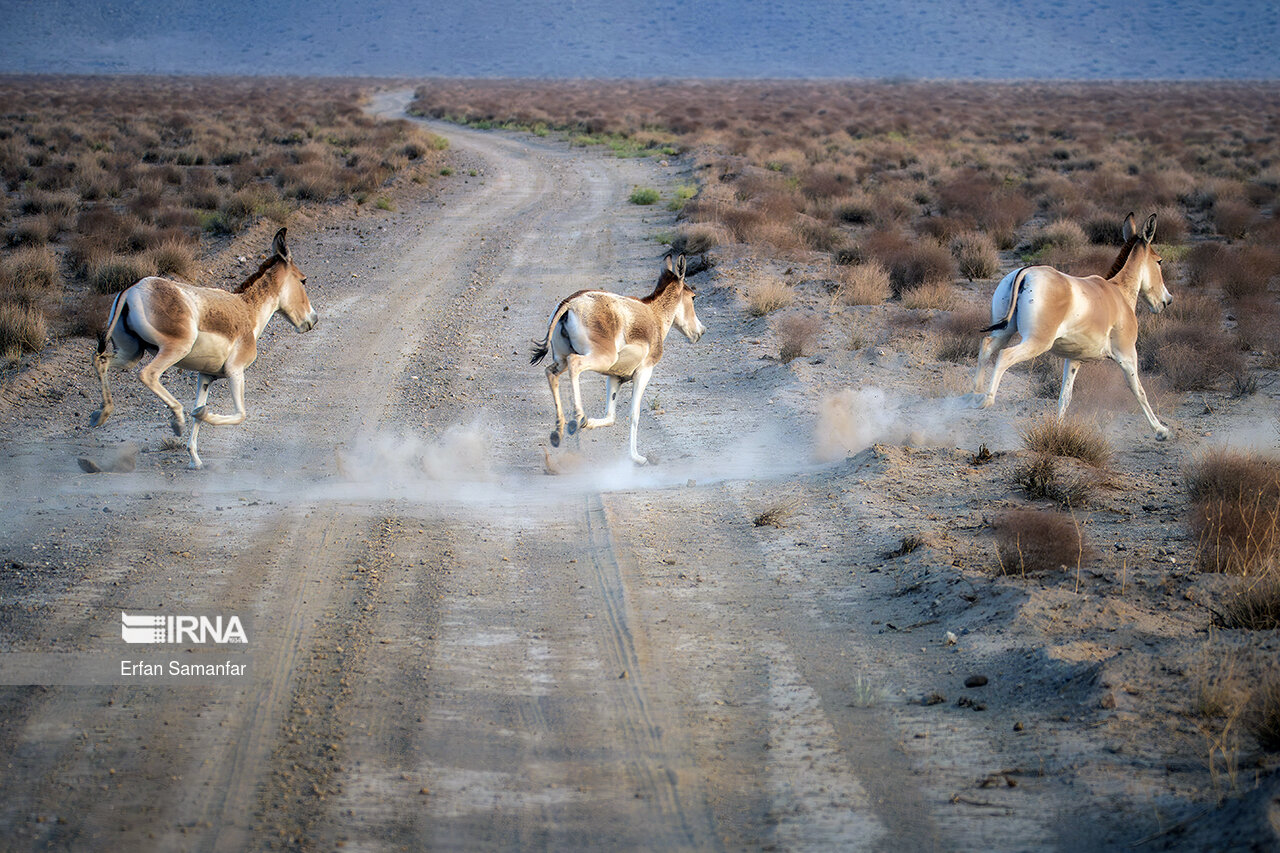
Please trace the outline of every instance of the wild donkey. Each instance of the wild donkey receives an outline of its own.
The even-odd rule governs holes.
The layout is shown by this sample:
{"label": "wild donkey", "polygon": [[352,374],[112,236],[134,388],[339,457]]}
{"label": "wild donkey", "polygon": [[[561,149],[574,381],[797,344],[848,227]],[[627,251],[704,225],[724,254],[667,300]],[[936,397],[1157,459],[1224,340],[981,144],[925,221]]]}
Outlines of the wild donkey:
{"label": "wild donkey", "polygon": [[[103,404],[90,423],[100,427],[114,410],[108,380],[109,367],[134,367],[148,351],[156,355],[140,372],[140,380],[170,408],[172,430],[180,437],[185,422],[182,404],[159,382],[163,372],[171,366],[198,372],[198,386],[188,447],[192,469],[203,466],[196,447],[200,421],[216,424],[239,424],[245,420],[244,371],[257,358],[257,339],[274,313],[281,312],[300,333],[311,330],[318,320],[305,291],[305,275],[293,264],[285,239],[287,229],[281,228],[274,237],[271,256],[233,292],[220,289],[200,287],[159,277],[144,278],[114,299],[105,332],[101,333],[94,363],[101,380]],[[230,382],[236,414],[222,415],[207,412],[206,403],[210,383],[225,376]],[[108,338],[114,346],[114,355],[107,355]]]}
{"label": "wild donkey", "polygon": [[[1109,357],[1118,363],[1159,440],[1167,439],[1171,431],[1155,416],[1138,376],[1136,348],[1137,322],[1135,310],[1140,293],[1153,313],[1158,313],[1173,300],[1162,279],[1161,259],[1152,246],[1156,227],[1156,215],[1151,215],[1139,235],[1133,213],[1129,213],[1122,226],[1125,243],[1107,276],[1074,277],[1047,266],[1026,267],[1006,275],[992,296],[992,325],[982,331],[992,333],[982,341],[974,390],[975,396],[982,394],[982,376],[992,357],[999,353],[985,396],[976,401],[981,408],[992,404],[1001,378],[1010,367],[1048,351],[1065,359],[1057,414],[1062,418],[1070,402],[1073,383],[1082,361]],[[1021,342],[1008,347],[1010,339],[1020,332]]]}
{"label": "wild donkey", "polygon": [[[580,291],[563,300],[552,315],[546,337],[535,342],[531,365],[539,362],[550,352],[553,362],[545,369],[556,409],[556,426],[550,437],[552,446],[558,446],[567,427],[559,392],[560,375],[568,370],[576,416],[567,426],[568,435],[578,430],[610,426],[615,423],[617,393],[623,381],[635,382],[631,404],[630,453],[633,462],[642,465],[649,461],[637,451],[637,435],[642,395],[654,369],[663,355],[663,343],[673,323],[691,342],[697,342],[706,330],[694,311],[694,289],[685,282],[686,258],[666,255],[663,270],[653,292],[641,300],[604,291]],[[607,414],[601,419],[585,417],[579,383],[580,373],[589,370],[607,376],[606,398]]]}

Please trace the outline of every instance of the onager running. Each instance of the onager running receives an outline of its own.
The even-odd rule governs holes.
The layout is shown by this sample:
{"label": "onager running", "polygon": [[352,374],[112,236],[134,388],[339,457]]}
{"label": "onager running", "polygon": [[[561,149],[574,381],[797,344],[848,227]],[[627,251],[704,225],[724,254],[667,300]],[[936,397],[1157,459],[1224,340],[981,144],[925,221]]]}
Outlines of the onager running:
{"label": "onager running", "polygon": [[[233,292],[196,286],[159,277],[146,277],[114,298],[106,330],[100,334],[94,363],[101,381],[103,405],[92,417],[91,426],[101,426],[114,410],[107,376],[109,367],[135,367],[148,351],[156,355],[140,372],[140,380],[170,408],[173,433],[181,437],[185,422],[183,406],[160,382],[161,374],[172,365],[199,373],[188,447],[191,468],[203,467],[196,448],[200,421],[216,424],[239,424],[245,420],[244,372],[257,356],[256,341],[273,315],[281,312],[300,333],[311,330],[319,320],[304,289],[306,277],[293,263],[285,241],[286,229],[282,227],[274,237],[271,256]],[[209,412],[205,407],[210,383],[225,376],[230,382],[236,414],[222,415]],[[107,355],[108,338],[114,346],[114,354]]]}
{"label": "onager running", "polygon": [[[545,370],[556,409],[556,427],[549,437],[553,447],[558,447],[567,428],[559,391],[560,375],[567,370],[572,387],[575,417],[567,426],[569,436],[578,430],[611,426],[615,423],[617,394],[622,382],[634,381],[631,404],[630,455],[635,464],[645,465],[649,460],[637,452],[637,438],[641,399],[655,366],[662,358],[664,341],[673,323],[691,342],[697,342],[706,330],[694,311],[695,290],[685,282],[686,258],[666,255],[664,267],[654,291],[641,300],[604,291],[580,291],[563,300],[552,315],[546,337],[535,343],[531,364],[539,363],[550,351],[553,361]],[[606,414],[602,419],[585,417],[578,378],[586,370],[606,375]]]}
{"label": "onager running", "polygon": [[[1153,313],[1158,313],[1174,299],[1163,283],[1161,259],[1152,246],[1157,218],[1152,213],[1139,235],[1133,213],[1129,213],[1122,226],[1125,243],[1108,275],[1079,278],[1046,266],[1027,267],[1007,274],[992,295],[992,325],[982,331],[991,333],[982,342],[974,388],[975,396],[982,394],[982,376],[992,357],[999,353],[985,395],[977,401],[980,408],[992,405],[1001,378],[1011,366],[1049,351],[1065,360],[1057,415],[1062,418],[1071,400],[1073,384],[1081,362],[1109,357],[1119,364],[1159,441],[1167,438],[1171,431],[1156,418],[1138,376],[1136,348],[1137,322],[1135,310],[1140,293]],[[1014,334],[1021,334],[1020,342],[1007,346]]]}

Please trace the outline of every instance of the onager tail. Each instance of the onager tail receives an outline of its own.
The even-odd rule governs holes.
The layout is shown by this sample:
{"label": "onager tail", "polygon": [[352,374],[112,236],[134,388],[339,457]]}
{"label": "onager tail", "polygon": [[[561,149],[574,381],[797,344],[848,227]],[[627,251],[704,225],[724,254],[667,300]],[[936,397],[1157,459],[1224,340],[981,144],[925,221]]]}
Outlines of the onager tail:
{"label": "onager tail", "polygon": [[580,291],[561,301],[549,323],[547,332],[543,339],[533,341],[533,347],[530,364],[538,364],[550,351],[550,342],[556,328],[563,320],[570,301],[584,291]]}
{"label": "onager tail", "polygon": [[106,327],[99,333],[97,352],[92,361],[99,376],[103,401],[101,407],[91,417],[91,426],[101,426],[114,410],[110,391],[108,373],[112,357],[107,354],[108,344],[127,306],[123,298],[124,294],[120,293],[114,298]]}
{"label": "onager tail", "polygon": [[1031,267],[1025,267],[1019,270],[1012,285],[1010,303],[1008,310],[1004,318],[998,322],[981,330],[982,335],[998,330],[1005,329],[1011,320],[1016,309],[1017,300],[1024,278]]}
{"label": "onager tail", "polygon": [[539,363],[550,352],[549,335],[541,341],[533,341],[533,348],[530,363],[531,365]]}

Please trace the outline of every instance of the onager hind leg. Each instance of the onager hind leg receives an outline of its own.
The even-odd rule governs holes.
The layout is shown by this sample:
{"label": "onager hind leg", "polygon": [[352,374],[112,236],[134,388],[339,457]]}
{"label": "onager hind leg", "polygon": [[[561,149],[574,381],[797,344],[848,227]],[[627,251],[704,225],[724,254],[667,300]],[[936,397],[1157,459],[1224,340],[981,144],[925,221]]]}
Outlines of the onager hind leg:
{"label": "onager hind leg", "polygon": [[[243,370],[227,373],[236,414],[230,415],[223,415],[209,412],[206,405],[202,401],[192,413],[193,418],[215,425],[234,425],[243,423],[247,416],[244,401],[244,375]],[[202,391],[207,395],[207,387],[208,383],[204,382],[204,374],[201,374]],[[208,377],[210,382],[215,377]]]}
{"label": "onager hind leg", "polygon": [[1113,355],[1113,359],[1119,364],[1126,377],[1130,389],[1140,404],[1150,424],[1155,431],[1157,440],[1164,441],[1171,435],[1170,429],[1158,420],[1149,402],[1145,391],[1138,377],[1136,351],[1128,353]]}
{"label": "onager hind leg", "polygon": [[990,406],[994,401],[998,386],[1005,372],[1014,365],[1033,358],[1049,350],[1052,342],[1042,343],[1025,338],[1018,343],[1002,350],[997,358],[996,362],[985,397],[980,401],[980,407],[984,408]]}
{"label": "onager hind leg", "polygon": [[987,336],[982,340],[974,382],[973,393],[975,404],[982,404],[983,394],[983,378],[991,363],[992,359],[1006,347],[1013,334],[1004,329]]}
{"label": "onager hind leg", "polygon": [[183,406],[159,381],[164,370],[178,362],[189,350],[169,345],[161,348],[156,355],[140,372],[140,380],[161,399],[171,411],[171,426],[175,435],[181,436],[185,425],[185,418]]}
{"label": "onager hind leg", "polygon": [[605,396],[606,404],[606,415],[602,418],[588,418],[583,426],[584,429],[592,429],[612,426],[616,421],[616,405],[617,397],[621,384],[621,379],[611,375],[607,375]]}
{"label": "onager hind leg", "polygon": [[546,375],[553,399],[555,409],[556,423],[554,430],[550,435],[550,442],[553,447],[559,447],[560,443],[565,432],[565,417],[560,395],[559,379],[564,367],[563,362],[553,361],[546,369]]}
{"label": "onager hind leg", "polygon": [[145,352],[132,336],[124,337],[123,343],[112,338],[115,353],[108,353],[106,339],[100,345],[100,351],[93,356],[93,363],[100,379],[103,401],[102,407],[91,416],[91,427],[101,426],[113,412],[114,407],[109,384],[109,369],[122,367],[129,368],[137,364]]}

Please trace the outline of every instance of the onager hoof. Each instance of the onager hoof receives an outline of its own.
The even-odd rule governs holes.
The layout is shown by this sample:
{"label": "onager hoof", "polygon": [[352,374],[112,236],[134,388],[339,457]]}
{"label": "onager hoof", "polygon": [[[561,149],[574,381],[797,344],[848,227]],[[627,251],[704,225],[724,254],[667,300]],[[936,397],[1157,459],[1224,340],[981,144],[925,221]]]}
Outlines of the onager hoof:
{"label": "onager hoof", "polygon": [[649,459],[643,455],[633,454],[631,458],[634,463],[638,466],[645,466],[649,464]]}
{"label": "onager hoof", "polygon": [[197,457],[191,459],[187,467],[192,470],[197,470],[202,469],[203,465],[202,461]]}
{"label": "onager hoof", "polygon": [[976,404],[975,408],[989,408],[994,402],[994,396],[981,395]]}
{"label": "onager hoof", "polygon": [[1171,430],[1166,426],[1162,426],[1156,430],[1156,439],[1159,441],[1165,441],[1171,436]]}
{"label": "onager hoof", "polygon": [[572,421],[569,421],[566,428],[567,434],[571,436],[575,434],[582,425],[585,419],[586,418],[579,417]]}
{"label": "onager hoof", "polygon": [[172,430],[176,436],[182,436],[185,425],[185,419],[181,410],[177,410],[172,413],[170,425]]}
{"label": "onager hoof", "polygon": [[559,447],[561,442],[561,433],[559,428],[551,433],[549,439],[552,447]]}
{"label": "onager hoof", "polygon": [[202,406],[191,411],[191,417],[203,421],[208,421],[207,414],[207,406]]}
{"label": "onager hoof", "polygon": [[92,414],[90,420],[91,427],[99,427],[106,421],[110,414],[110,410],[104,409],[100,409]]}

